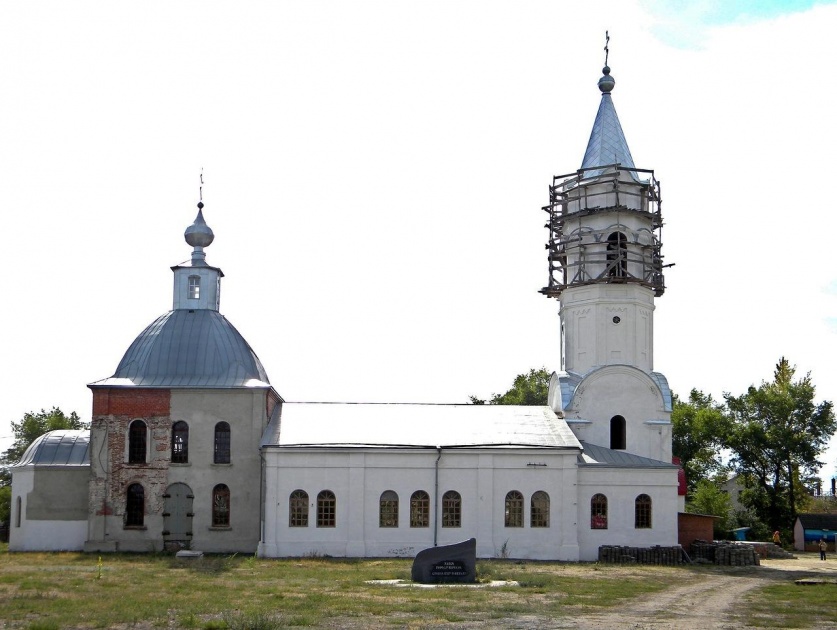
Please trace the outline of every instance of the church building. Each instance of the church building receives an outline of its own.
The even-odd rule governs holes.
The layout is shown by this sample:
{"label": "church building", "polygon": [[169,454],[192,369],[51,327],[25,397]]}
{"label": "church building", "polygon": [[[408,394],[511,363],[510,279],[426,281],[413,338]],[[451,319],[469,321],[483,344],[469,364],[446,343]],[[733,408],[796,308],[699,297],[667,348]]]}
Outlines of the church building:
{"label": "church building", "polygon": [[541,292],[560,301],[561,370],[551,376],[548,406],[286,402],[272,386],[255,352],[220,311],[221,269],[207,263],[205,250],[215,239],[199,202],[197,217],[184,234],[192,259],[173,268],[173,309],[153,321],[129,346],[112,377],[89,384],[94,399],[90,432],[54,431],[35,440],[14,470],[10,550],[79,549],[98,552],[190,549],[220,553],[244,552],[266,557],[321,555],[356,557],[411,557],[425,548],[477,538],[477,556],[553,560],[596,560],[599,545],[677,545],[679,467],[671,463],[671,395],[666,378],[653,368],[653,301],[664,293],[659,185],[652,170],[636,169],[611,98],[615,82],[606,65],[598,84],[602,98],[580,169],[554,178],[548,192],[548,283]]}

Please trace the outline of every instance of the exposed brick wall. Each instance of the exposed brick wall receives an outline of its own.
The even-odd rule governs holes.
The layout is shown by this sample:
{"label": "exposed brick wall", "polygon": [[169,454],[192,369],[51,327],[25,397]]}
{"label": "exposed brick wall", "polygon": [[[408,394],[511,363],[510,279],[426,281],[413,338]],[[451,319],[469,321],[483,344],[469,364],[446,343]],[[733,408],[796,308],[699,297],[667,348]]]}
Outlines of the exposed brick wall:
{"label": "exposed brick wall", "polygon": [[[134,482],[141,483],[145,490],[145,511],[147,515],[162,512],[162,496],[166,487],[171,444],[170,390],[129,388],[98,388],[93,390],[93,403],[91,469],[93,480],[90,489],[90,512],[96,515],[124,515],[127,487]],[[147,450],[147,461],[142,464],[127,464],[128,428],[132,421],[142,419],[148,427]]]}
{"label": "exposed brick wall", "polygon": [[685,513],[678,513],[678,542],[684,549],[688,550],[694,540],[712,541],[714,537],[713,530],[715,517],[704,515]]}
{"label": "exposed brick wall", "polygon": [[171,394],[170,390],[164,389],[116,388],[95,388],[93,392],[93,416],[113,415],[118,416],[130,416],[134,418],[141,418],[154,416],[169,415]]}

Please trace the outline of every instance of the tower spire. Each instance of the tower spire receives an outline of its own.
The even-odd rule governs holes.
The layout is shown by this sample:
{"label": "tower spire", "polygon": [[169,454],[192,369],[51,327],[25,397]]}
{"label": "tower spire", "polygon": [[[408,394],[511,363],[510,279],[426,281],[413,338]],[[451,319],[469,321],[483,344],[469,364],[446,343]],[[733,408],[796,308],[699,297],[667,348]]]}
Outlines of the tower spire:
{"label": "tower spire", "polygon": [[[584,173],[584,177],[594,177],[602,174],[605,170],[595,168],[617,164],[627,168],[635,167],[629,148],[612,100],[611,93],[615,86],[615,80],[611,75],[611,70],[608,65],[609,49],[609,35],[606,30],[605,64],[602,70],[603,75],[598,82],[598,87],[602,93],[602,97],[596,117],[582,162],[581,169],[592,169]],[[637,177],[632,173],[633,179]]]}

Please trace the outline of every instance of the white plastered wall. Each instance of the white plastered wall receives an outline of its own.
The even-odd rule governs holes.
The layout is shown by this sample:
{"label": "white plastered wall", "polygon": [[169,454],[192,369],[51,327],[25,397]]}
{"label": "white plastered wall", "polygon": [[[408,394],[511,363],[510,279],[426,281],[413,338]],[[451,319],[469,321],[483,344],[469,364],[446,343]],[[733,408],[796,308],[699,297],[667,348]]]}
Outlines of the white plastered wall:
{"label": "white plastered wall", "polygon": [[[28,466],[14,469],[12,473],[12,510],[9,534],[9,551],[74,551],[83,549],[87,531],[87,520],[31,519],[27,518],[27,506],[32,493],[37,492],[35,466]],[[81,469],[74,467],[68,470],[67,483],[85,483],[89,470],[88,466]],[[20,513],[18,513],[18,498],[20,498]],[[86,507],[82,504],[81,511]]]}
{"label": "white plastered wall", "polygon": [[[434,449],[296,449],[278,448],[265,450],[267,471],[264,537],[258,553],[264,557],[302,556],[312,554],[357,557],[409,557],[435,544],[444,545],[476,537],[478,557],[497,557],[503,553],[516,558],[578,560],[576,529],[576,451],[553,451],[526,449],[504,449],[443,450],[439,465],[438,496],[435,487],[435,463],[439,453]],[[442,528],[438,512],[442,494],[453,489],[462,496],[462,527]],[[409,527],[409,504],[412,493],[423,489],[431,498],[430,528]],[[331,490],[336,496],[336,528],[316,528],[316,500],[320,490]],[[304,490],[309,496],[309,527],[289,527],[289,496],[296,489]],[[397,492],[399,500],[399,525],[396,529],[379,527],[379,499],[387,489]],[[550,498],[550,527],[530,527],[530,505],[533,492],[546,491]],[[506,494],[515,489],[524,495],[524,527],[505,527],[504,512]]]}
{"label": "white plastered wall", "polygon": [[[673,469],[626,468],[583,466],[579,468],[578,483],[578,532],[581,560],[592,561],[598,558],[598,548],[602,545],[621,545],[647,547],[656,545],[669,546],[678,544],[678,521],[677,470]],[[590,513],[592,496],[598,493],[605,495],[608,501],[608,529],[592,529]],[[635,528],[635,499],[640,494],[647,494],[652,500],[651,528]]]}
{"label": "white plastered wall", "polygon": [[[565,417],[579,440],[605,447],[610,447],[610,419],[617,415],[624,417],[626,422],[626,451],[638,455],[667,463],[671,461],[671,435],[670,412],[666,410],[661,391],[655,382],[642,371],[627,365],[610,365],[591,372],[578,385],[569,408],[565,412]],[[582,419],[588,422],[580,424],[574,423],[572,419]]]}

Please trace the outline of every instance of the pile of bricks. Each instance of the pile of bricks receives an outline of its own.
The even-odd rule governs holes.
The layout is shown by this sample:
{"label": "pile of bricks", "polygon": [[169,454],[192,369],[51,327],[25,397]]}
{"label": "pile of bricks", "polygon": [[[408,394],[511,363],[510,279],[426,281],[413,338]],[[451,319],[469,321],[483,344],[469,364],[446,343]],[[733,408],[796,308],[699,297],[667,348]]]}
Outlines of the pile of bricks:
{"label": "pile of bricks", "polygon": [[691,544],[691,556],[694,561],[706,561],[717,565],[734,566],[754,566],[760,564],[759,555],[752,545],[727,542],[711,542],[696,540]]}
{"label": "pile of bricks", "polygon": [[598,556],[598,561],[602,563],[621,564],[635,563],[640,564],[669,565],[677,565],[685,562],[683,551],[679,545],[670,547],[656,546],[644,548],[640,547],[618,546],[603,545],[599,547]]}

